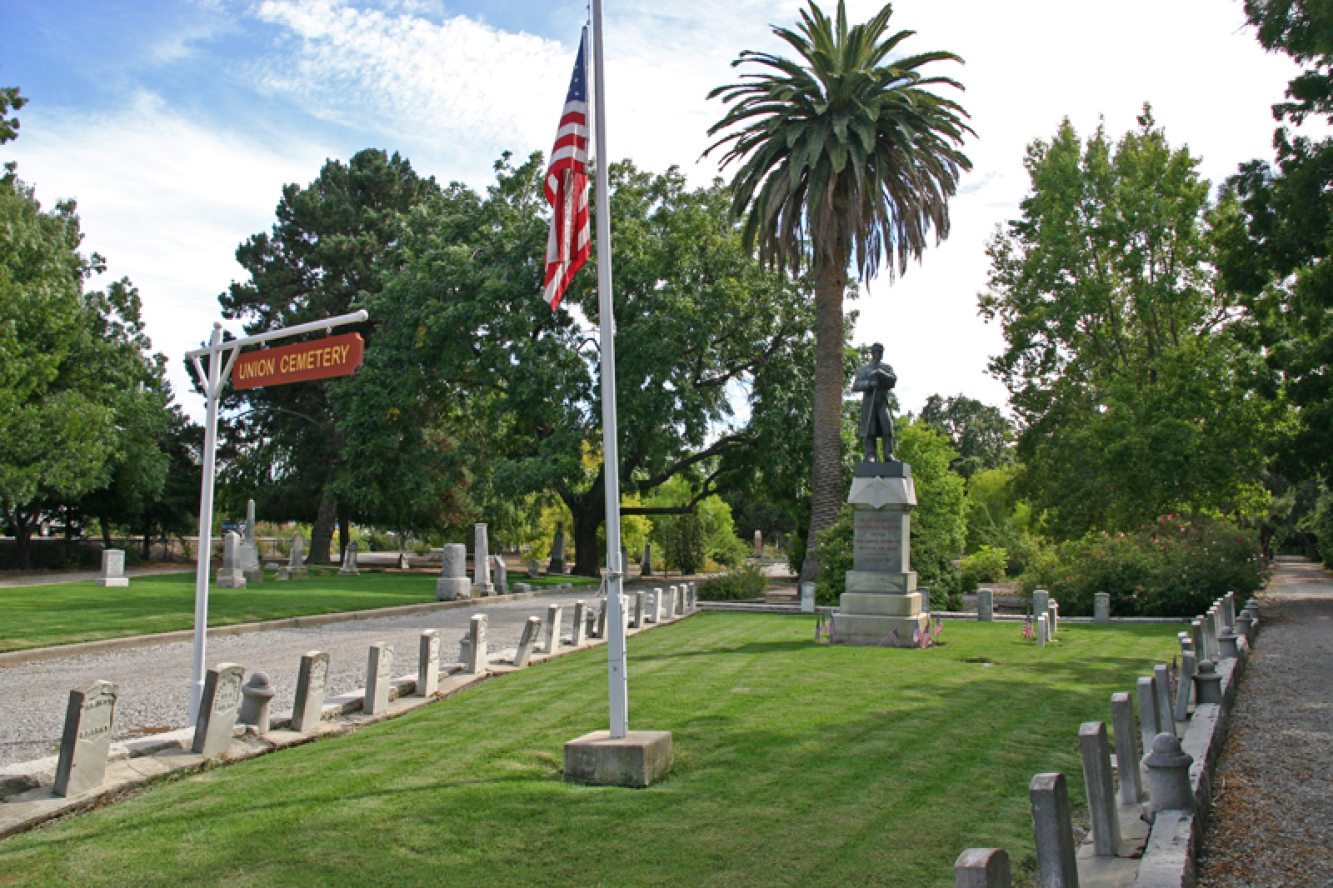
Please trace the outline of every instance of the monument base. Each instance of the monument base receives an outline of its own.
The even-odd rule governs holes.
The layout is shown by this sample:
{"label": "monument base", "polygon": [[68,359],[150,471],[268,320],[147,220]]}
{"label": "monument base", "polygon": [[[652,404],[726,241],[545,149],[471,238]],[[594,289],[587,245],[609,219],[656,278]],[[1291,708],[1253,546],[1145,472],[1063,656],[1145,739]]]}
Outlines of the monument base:
{"label": "monument base", "polygon": [[[912,647],[913,630],[918,629],[923,633],[928,631],[931,622],[929,613],[920,612],[909,616],[892,616],[858,613],[836,613],[832,615],[833,624],[832,637],[833,643],[860,646],[872,646],[893,647],[892,634],[896,629],[899,646]],[[880,596],[886,598],[899,596]]]}
{"label": "monument base", "polygon": [[241,571],[232,569],[224,569],[218,571],[215,584],[217,588],[235,588],[239,589],[247,587],[245,576]]}
{"label": "monument base", "polygon": [[114,578],[96,578],[95,585],[103,587],[125,587],[129,586],[129,579],[124,577]]}
{"label": "monument base", "polygon": [[244,576],[248,585],[258,585],[264,582],[265,577],[262,569],[257,568],[244,570]]}
{"label": "monument base", "polygon": [[442,601],[464,600],[472,598],[472,586],[469,578],[464,577],[460,578],[437,578],[437,600]]}
{"label": "monument base", "polygon": [[624,738],[612,739],[607,730],[593,732],[566,743],[564,749],[564,776],[567,781],[595,785],[646,787],[665,777],[672,765],[672,734],[667,731],[629,731]]}

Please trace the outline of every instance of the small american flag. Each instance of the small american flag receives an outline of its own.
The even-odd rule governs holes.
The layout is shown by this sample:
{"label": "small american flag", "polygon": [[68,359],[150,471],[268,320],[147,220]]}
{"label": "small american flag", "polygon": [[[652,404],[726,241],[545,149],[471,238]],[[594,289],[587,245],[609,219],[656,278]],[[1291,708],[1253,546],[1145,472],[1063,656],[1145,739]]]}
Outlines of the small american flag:
{"label": "small american flag", "polygon": [[1031,616],[1026,616],[1022,632],[1022,633],[1025,638],[1030,640],[1035,638],[1035,630]]}
{"label": "small american flag", "polygon": [[901,647],[901,641],[898,635],[896,628],[893,628],[888,636],[888,640],[891,646],[896,648]]}
{"label": "small american flag", "polygon": [[589,219],[587,165],[588,110],[586,68],[586,28],[581,42],[546,176],[545,195],[553,210],[546,254],[544,297],[553,310],[557,308],[575,274],[589,258],[591,238]]}
{"label": "small american flag", "polygon": [[936,616],[932,636],[932,640],[937,639],[943,627],[942,618]]}
{"label": "small american flag", "polygon": [[922,632],[919,626],[914,626],[912,638],[912,643],[914,647],[924,647],[927,640],[928,642],[928,636]]}

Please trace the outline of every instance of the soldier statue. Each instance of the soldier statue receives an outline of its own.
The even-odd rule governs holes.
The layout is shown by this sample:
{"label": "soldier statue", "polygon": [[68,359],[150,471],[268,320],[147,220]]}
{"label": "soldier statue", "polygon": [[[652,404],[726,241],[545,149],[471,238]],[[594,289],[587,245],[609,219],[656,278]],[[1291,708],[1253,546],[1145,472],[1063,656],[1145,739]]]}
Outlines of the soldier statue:
{"label": "soldier statue", "polygon": [[[896,375],[890,366],[882,362],[884,346],[877,342],[871,346],[872,361],[857,371],[852,390],[863,393],[860,421],[860,435],[864,445],[864,461],[869,462],[892,461],[895,447],[895,435],[893,421],[888,402],[890,390],[896,385]],[[883,457],[878,459],[876,438],[883,440]]]}

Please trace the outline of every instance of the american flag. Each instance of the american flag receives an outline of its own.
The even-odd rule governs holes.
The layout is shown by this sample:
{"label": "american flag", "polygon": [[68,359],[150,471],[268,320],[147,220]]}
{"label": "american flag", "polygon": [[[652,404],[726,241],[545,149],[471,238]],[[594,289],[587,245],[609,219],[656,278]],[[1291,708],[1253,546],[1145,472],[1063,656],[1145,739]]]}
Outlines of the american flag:
{"label": "american flag", "polygon": [[1022,632],[1024,637],[1030,640],[1035,638],[1035,630],[1031,616],[1026,616]]}
{"label": "american flag", "polygon": [[913,627],[912,641],[913,647],[924,647],[927,640],[928,642],[928,636],[923,633],[918,625]]}
{"label": "american flag", "polygon": [[932,635],[932,639],[936,639],[942,630],[943,623],[942,622],[942,618],[936,616]]}
{"label": "american flag", "polygon": [[546,254],[544,297],[553,310],[557,308],[572,278],[589,257],[591,237],[589,219],[587,165],[588,106],[586,72],[586,28],[581,42],[546,176],[545,195],[553,210]]}
{"label": "american flag", "polygon": [[901,641],[898,635],[896,628],[893,628],[888,636],[888,640],[891,646],[896,648],[901,647]]}

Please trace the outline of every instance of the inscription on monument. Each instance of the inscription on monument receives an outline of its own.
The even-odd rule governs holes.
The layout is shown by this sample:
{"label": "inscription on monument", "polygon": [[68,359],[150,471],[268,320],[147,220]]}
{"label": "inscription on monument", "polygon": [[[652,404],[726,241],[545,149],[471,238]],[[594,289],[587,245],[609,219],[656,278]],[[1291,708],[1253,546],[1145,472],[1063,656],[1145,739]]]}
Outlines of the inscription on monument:
{"label": "inscription on monument", "polygon": [[904,512],[884,509],[857,509],[855,513],[854,553],[854,569],[860,571],[877,571],[900,572],[905,571],[903,554]]}

